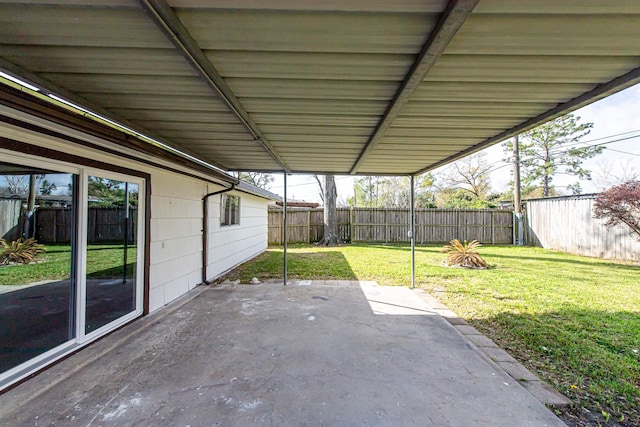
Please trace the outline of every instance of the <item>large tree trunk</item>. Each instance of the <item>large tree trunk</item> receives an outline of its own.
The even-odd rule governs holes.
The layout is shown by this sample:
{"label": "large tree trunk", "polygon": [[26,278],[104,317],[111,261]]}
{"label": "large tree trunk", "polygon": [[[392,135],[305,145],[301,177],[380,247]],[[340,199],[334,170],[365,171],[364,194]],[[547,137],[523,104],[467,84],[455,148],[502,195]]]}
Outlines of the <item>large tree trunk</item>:
{"label": "large tree trunk", "polygon": [[338,226],[336,205],[337,193],[334,176],[332,175],[325,175],[324,216],[324,235],[323,239],[319,244],[327,246],[334,246],[341,243],[338,234]]}

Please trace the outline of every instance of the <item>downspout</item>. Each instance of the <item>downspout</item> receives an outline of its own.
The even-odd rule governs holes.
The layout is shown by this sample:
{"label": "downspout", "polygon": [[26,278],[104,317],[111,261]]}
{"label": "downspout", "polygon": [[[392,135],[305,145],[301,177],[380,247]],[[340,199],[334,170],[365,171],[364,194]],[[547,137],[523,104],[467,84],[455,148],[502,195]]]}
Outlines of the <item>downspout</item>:
{"label": "downspout", "polygon": [[220,194],[224,193],[229,192],[235,189],[236,184],[234,183],[228,188],[214,192],[206,194],[203,198],[203,220],[202,241],[203,245],[202,252],[202,284],[211,284],[207,279],[208,248],[208,214],[209,216],[208,201],[209,197]]}

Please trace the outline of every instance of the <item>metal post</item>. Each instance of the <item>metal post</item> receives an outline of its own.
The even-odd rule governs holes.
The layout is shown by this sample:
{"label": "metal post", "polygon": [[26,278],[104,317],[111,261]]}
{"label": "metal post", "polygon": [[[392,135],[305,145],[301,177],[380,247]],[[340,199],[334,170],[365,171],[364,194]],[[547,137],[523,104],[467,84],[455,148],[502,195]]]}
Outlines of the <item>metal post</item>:
{"label": "metal post", "polygon": [[523,233],[521,192],[520,171],[519,141],[519,136],[517,134],[514,138],[513,151],[514,173],[514,214],[515,218],[514,231],[514,243],[517,245],[522,245],[524,241],[522,237]]}
{"label": "metal post", "polygon": [[415,288],[415,206],[414,181],[414,177],[412,174],[410,177],[410,228],[411,250],[411,285],[412,289]]}
{"label": "metal post", "polygon": [[283,278],[283,283],[285,287],[287,284],[287,242],[288,238],[287,233],[287,174],[288,173],[284,172],[284,189],[283,212],[283,241],[284,255]]}

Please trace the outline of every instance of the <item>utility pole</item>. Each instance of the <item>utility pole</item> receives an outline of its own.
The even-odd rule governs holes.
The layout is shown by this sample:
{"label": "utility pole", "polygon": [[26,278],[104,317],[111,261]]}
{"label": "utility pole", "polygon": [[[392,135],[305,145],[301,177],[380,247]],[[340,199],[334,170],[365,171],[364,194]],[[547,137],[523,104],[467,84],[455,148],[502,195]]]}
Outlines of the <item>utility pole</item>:
{"label": "utility pole", "polygon": [[513,153],[514,169],[514,210],[516,231],[514,244],[521,246],[523,243],[523,230],[521,193],[520,170],[519,141],[519,137],[517,134],[514,138],[514,143],[513,145],[514,149]]}

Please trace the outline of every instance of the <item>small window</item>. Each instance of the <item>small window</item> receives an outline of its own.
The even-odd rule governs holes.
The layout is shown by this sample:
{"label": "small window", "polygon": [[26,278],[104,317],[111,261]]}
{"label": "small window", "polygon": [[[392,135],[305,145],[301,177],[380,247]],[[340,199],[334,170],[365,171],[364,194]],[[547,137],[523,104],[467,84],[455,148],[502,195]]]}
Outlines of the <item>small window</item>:
{"label": "small window", "polygon": [[240,197],[223,194],[221,202],[221,225],[234,225],[240,223]]}

